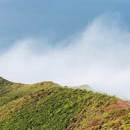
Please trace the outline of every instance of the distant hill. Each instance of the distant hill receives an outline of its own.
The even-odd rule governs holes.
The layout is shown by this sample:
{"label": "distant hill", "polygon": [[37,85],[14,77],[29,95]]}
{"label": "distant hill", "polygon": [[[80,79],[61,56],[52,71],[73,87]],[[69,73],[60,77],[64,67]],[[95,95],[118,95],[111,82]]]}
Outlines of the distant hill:
{"label": "distant hill", "polygon": [[4,79],[0,77],[0,130],[100,130],[98,129],[107,130],[130,130],[130,103],[119,99],[116,97],[98,93],[97,92],[87,91],[89,87],[85,85],[74,88],[63,87],[55,83],[51,82],[42,82],[34,84],[29,85],[29,84],[14,83]]}
{"label": "distant hill", "polygon": [[88,91],[92,91],[92,88],[88,85],[82,85],[78,86],[74,86],[73,88],[79,89],[77,88],[82,89],[86,89]]}

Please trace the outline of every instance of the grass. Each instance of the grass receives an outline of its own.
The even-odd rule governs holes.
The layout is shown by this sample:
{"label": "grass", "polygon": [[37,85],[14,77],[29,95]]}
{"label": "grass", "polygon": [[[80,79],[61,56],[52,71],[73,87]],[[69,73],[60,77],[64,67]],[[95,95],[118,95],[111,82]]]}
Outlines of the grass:
{"label": "grass", "polygon": [[114,106],[119,99],[114,96],[112,97],[104,94],[96,93],[89,91],[64,87],[61,86],[52,82],[43,82],[31,85],[26,85],[17,83],[13,83],[3,79],[4,80],[0,80],[0,130],[81,130],[94,130],[103,129],[101,130],[117,129],[130,130],[130,108],[126,108],[122,109],[114,110]]}

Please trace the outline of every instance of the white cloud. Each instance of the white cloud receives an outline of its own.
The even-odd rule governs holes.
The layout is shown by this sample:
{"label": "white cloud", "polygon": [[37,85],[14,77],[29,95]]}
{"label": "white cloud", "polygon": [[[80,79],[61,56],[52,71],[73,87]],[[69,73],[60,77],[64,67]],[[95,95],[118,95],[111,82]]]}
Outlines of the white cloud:
{"label": "white cloud", "polygon": [[[16,42],[15,46],[13,47],[4,54],[0,56],[0,75],[8,79],[16,82],[31,83],[48,80],[51,80],[60,84],[65,85],[73,85],[88,84],[96,90],[109,93],[109,94],[116,95],[120,97],[130,99],[130,94],[129,96],[130,88],[130,32],[125,30],[119,21],[120,21],[117,16],[110,17],[105,15],[95,19],[92,23],[88,25],[86,29],[75,36],[70,40],[66,40],[62,43],[56,44],[55,49],[54,46],[49,46],[44,40],[35,38],[22,40]],[[42,50],[42,53],[37,53],[34,48],[39,46],[39,42],[45,46],[41,46],[40,51]],[[67,43],[68,47],[63,45]]]}

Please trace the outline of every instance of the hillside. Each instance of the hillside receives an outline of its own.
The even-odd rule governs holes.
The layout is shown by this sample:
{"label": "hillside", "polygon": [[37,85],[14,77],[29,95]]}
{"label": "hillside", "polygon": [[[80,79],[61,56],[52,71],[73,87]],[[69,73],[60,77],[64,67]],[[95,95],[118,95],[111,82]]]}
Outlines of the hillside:
{"label": "hillside", "polygon": [[130,103],[119,99],[114,96],[109,96],[107,95],[85,90],[86,89],[74,89],[66,87],[61,86],[52,82],[43,82],[31,85],[27,84],[14,83],[4,79],[0,77],[0,130],[96,130],[100,129],[105,130],[130,130]]}

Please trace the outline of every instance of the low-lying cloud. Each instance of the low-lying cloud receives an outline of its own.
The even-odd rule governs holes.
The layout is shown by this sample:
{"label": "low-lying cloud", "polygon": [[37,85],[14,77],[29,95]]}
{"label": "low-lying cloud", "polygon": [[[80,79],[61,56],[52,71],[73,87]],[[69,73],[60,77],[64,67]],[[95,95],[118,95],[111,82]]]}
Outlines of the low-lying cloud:
{"label": "low-lying cloud", "polygon": [[[8,79],[16,82],[31,83],[42,81],[50,80],[58,83],[64,85],[74,86],[75,85],[88,84],[94,89],[99,91],[108,93],[112,95],[116,95],[122,98],[130,99],[130,93],[129,95],[130,89],[130,32],[124,28],[124,27],[120,22],[119,17],[102,16],[97,18],[92,22],[82,31],[74,36],[69,40],[67,39],[60,43],[52,46],[45,41],[41,38],[33,38],[21,40],[17,41],[16,44],[5,53],[0,56],[0,75]],[[38,46],[42,43],[42,46]]]}

